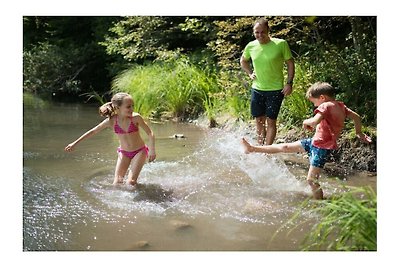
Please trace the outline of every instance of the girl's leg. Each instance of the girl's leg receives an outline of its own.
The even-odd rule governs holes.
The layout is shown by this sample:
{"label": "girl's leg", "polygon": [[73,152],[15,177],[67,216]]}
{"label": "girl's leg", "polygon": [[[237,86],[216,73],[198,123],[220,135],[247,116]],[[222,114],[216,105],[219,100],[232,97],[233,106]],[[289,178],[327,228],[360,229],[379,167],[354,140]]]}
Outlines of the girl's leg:
{"label": "girl's leg", "polygon": [[142,150],[142,151],[135,155],[135,156],[131,161],[130,166],[130,170],[128,174],[128,177],[127,182],[128,184],[135,185],[137,182],[137,180],[141,171],[141,170],[147,159],[147,152],[146,150]]}
{"label": "girl's leg", "polygon": [[261,153],[267,153],[271,154],[276,153],[290,153],[305,152],[305,151],[300,141],[289,143],[276,144],[265,146],[254,146],[250,145],[243,137],[242,142],[242,143],[244,147],[244,152],[247,154],[252,152]]}
{"label": "girl's leg", "polygon": [[113,184],[115,185],[116,184],[123,183],[123,179],[128,169],[130,163],[130,159],[126,157],[123,156],[119,151],[118,156],[117,162],[116,164],[115,175]]}
{"label": "girl's leg", "polygon": [[310,166],[307,177],[307,181],[310,186],[311,187],[314,199],[323,199],[323,192],[318,181],[321,172],[321,168],[310,165]]}

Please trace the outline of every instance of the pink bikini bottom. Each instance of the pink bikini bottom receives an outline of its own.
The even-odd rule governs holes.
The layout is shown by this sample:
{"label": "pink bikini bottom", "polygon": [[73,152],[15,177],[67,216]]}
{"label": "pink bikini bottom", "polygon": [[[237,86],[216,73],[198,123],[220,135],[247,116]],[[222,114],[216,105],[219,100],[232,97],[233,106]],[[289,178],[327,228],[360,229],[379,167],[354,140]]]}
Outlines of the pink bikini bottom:
{"label": "pink bikini bottom", "polygon": [[139,153],[143,150],[145,151],[147,157],[149,149],[148,148],[145,144],[144,146],[134,151],[126,151],[122,149],[119,147],[118,146],[117,152],[120,153],[125,156],[131,159],[132,159]]}

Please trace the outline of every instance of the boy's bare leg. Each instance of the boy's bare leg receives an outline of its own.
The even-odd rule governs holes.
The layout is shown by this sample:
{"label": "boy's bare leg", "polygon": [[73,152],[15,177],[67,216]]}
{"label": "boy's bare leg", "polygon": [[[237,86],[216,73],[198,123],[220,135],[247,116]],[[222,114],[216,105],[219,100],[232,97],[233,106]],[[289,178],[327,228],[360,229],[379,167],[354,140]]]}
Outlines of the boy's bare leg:
{"label": "boy's bare leg", "polygon": [[244,149],[244,153],[247,154],[254,152],[255,152],[254,150],[254,146],[253,146],[244,138],[242,138],[241,142]]}
{"label": "boy's bare leg", "polygon": [[323,192],[318,181],[321,172],[321,168],[313,166],[310,166],[307,178],[307,181],[310,186],[311,187],[314,199],[317,199],[322,200],[323,198]]}
{"label": "boy's bare leg", "polygon": [[254,152],[259,153],[266,153],[270,154],[279,153],[290,153],[305,152],[305,151],[300,142],[301,141],[298,141],[291,143],[276,144],[264,146],[255,146],[251,145],[248,141],[243,138],[242,139],[242,144],[244,148],[244,151],[246,154]]}

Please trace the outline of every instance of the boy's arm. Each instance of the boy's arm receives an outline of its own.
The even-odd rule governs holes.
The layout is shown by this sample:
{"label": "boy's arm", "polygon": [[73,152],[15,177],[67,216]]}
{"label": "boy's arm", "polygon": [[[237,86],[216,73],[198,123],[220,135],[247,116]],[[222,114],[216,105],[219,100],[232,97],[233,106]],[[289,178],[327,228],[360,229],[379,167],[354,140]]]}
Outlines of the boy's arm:
{"label": "boy's arm", "polygon": [[348,108],[347,107],[348,113],[347,117],[353,120],[355,129],[356,135],[360,140],[366,143],[370,143],[372,142],[371,138],[363,133],[362,132],[362,126],[361,119],[359,115],[350,109]]}
{"label": "boy's arm", "polygon": [[321,113],[317,113],[314,117],[307,119],[303,121],[303,128],[310,131],[314,130],[315,126],[319,124],[322,120],[323,119],[323,115]]}
{"label": "boy's arm", "polygon": [[110,122],[111,121],[107,118],[99,124],[88,131],[81,136],[73,142],[66,146],[64,150],[68,152],[72,151],[77,144],[83,140],[92,136],[96,134],[102,130],[109,126]]}

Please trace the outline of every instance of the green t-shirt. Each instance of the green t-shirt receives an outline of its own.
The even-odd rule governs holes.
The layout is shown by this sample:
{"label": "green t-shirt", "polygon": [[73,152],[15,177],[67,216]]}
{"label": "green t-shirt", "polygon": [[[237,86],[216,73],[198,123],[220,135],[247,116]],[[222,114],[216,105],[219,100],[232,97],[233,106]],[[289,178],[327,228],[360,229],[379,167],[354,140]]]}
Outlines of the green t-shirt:
{"label": "green t-shirt", "polygon": [[271,38],[271,41],[266,44],[261,44],[256,40],[248,43],[243,52],[243,57],[247,60],[252,60],[252,63],[256,77],[252,84],[253,88],[264,91],[269,91],[278,90],[283,88],[284,79],[283,72],[284,62],[292,58],[291,51],[288,44],[285,40],[276,38]]}

